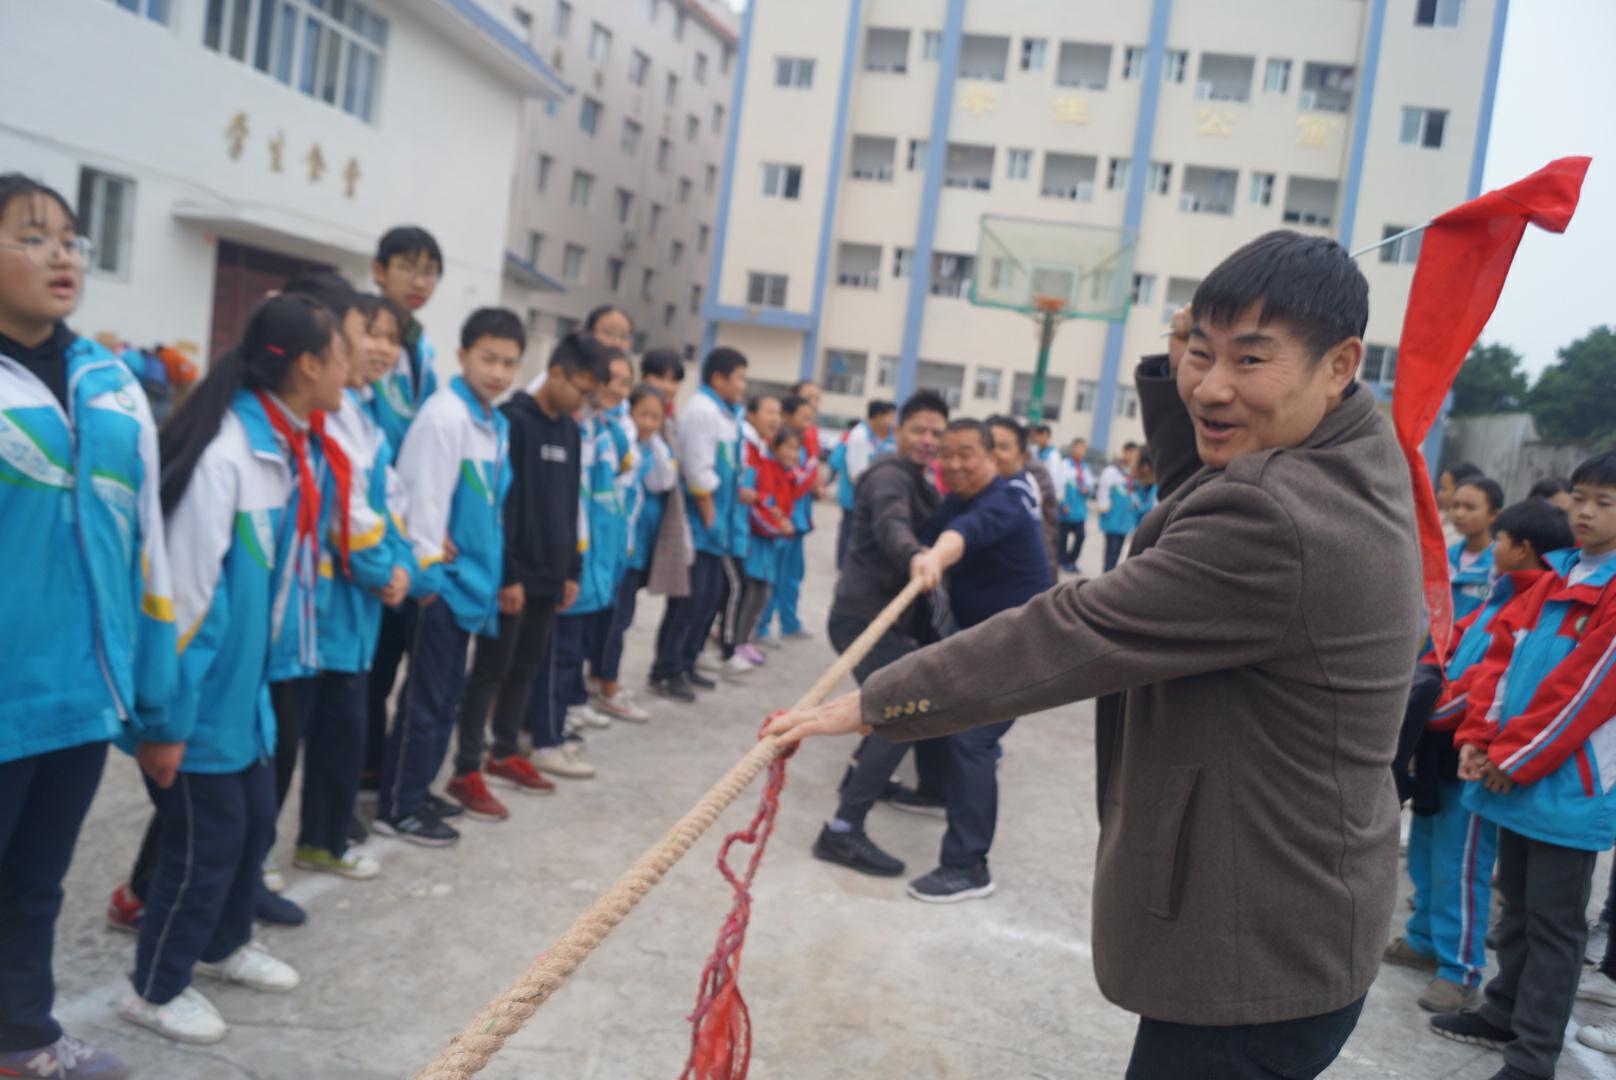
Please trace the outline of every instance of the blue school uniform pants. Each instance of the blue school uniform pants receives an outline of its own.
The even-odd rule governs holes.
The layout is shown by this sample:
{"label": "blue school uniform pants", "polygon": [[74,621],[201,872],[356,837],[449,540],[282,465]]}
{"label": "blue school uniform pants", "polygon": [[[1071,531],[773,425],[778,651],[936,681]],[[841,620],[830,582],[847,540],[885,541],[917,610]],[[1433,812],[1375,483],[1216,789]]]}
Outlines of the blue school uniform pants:
{"label": "blue school uniform pants", "polygon": [[1406,922],[1405,937],[1413,949],[1437,959],[1439,977],[1469,987],[1478,986],[1486,964],[1484,940],[1488,929],[1491,898],[1491,880],[1497,849],[1497,826],[1460,805],[1465,784],[1459,780],[1440,781],[1440,810],[1433,815],[1413,814],[1408,846],[1408,868],[1414,887],[1415,910]]}
{"label": "blue school uniform pants", "polygon": [[802,583],[805,573],[804,538],[800,535],[780,539],[777,571],[769,601],[765,607],[757,633],[757,637],[766,637],[774,616],[779,615],[781,634],[790,635],[802,632],[802,624],[798,612]]}
{"label": "blue school uniform pants", "polygon": [[62,885],[80,829],[100,780],[108,745],[104,740],[0,763],[0,1051],[22,1051],[50,1046],[63,1034],[51,1015],[54,992],[52,961],[55,923],[63,900]]}
{"label": "blue school uniform pants", "polygon": [[303,768],[298,846],[321,848],[340,858],[347,850],[349,825],[352,819],[365,752],[368,678],[365,673],[326,671],[315,676],[275,683],[270,687],[277,721],[276,774],[277,806],[284,806],[297,760],[299,742],[303,744]]}
{"label": "blue school uniform pants", "polygon": [[527,726],[536,749],[559,747],[565,739],[565,721],[567,709],[588,702],[588,694],[583,675],[584,662],[592,646],[598,645],[610,631],[613,609],[606,610],[578,615],[561,613],[555,620],[549,657],[534,677],[528,699]]}
{"label": "blue school uniform pants", "polygon": [[401,820],[419,812],[447,753],[451,733],[456,729],[466,678],[466,661],[470,635],[456,623],[448,604],[440,598],[418,609],[408,671],[393,730],[389,734],[381,788],[378,795],[378,815],[385,820]]}

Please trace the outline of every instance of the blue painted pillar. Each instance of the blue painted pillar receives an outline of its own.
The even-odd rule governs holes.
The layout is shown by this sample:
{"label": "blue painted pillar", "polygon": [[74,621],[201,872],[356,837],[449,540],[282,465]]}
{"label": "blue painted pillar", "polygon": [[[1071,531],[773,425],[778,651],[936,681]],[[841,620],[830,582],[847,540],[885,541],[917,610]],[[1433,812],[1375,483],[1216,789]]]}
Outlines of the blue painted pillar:
{"label": "blue painted pillar", "polygon": [[1353,123],[1352,142],[1342,201],[1339,243],[1352,251],[1358,200],[1365,160],[1386,12],[1386,0],[1371,0],[1371,5]]}
{"label": "blue painted pillar", "polygon": [[716,346],[717,322],[712,313],[720,306],[720,285],[725,254],[735,173],[735,163],[746,81],[748,73],[754,19],[755,3],[748,3],[742,18],[742,29],[736,57],[736,74],[729,111],[728,126],[713,240],[713,247],[704,299],[704,313],[708,315],[702,342],[702,355],[696,358],[698,363]]}

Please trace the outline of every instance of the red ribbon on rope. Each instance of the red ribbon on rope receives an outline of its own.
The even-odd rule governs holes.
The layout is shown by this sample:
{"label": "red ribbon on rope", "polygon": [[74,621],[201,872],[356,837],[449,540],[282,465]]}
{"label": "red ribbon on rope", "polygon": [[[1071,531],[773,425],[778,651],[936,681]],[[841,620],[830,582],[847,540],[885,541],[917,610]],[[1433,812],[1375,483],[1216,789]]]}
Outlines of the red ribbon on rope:
{"label": "red ribbon on rope", "polygon": [[[750,888],[773,831],[786,776],[786,763],[797,747],[793,744],[772,762],[755,812],[747,828],[727,835],[721,847],[716,866],[735,892],[732,907],[718,934],[716,946],[703,970],[696,1006],[688,1018],[692,1026],[691,1051],[680,1080],[746,1080],[751,1057],[751,1031],[749,1013],[737,981],[752,907]],[[732,847],[738,843],[755,845],[743,873],[738,875],[727,862]]]}

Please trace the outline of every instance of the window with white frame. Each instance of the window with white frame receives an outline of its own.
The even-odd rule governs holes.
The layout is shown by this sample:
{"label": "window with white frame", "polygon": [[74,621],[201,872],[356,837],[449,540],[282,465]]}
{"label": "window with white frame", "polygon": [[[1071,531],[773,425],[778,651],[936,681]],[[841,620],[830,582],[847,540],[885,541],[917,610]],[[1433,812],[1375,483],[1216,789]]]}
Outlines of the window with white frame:
{"label": "window with white frame", "polygon": [[542,234],[536,231],[528,231],[527,261],[535,267],[539,264],[542,252],[544,238]]}
{"label": "window with white frame", "polygon": [[1029,179],[1033,152],[1028,149],[1010,149],[1007,153],[1007,178],[1014,180],[1024,180]]}
{"label": "window with white frame", "polygon": [[79,229],[93,245],[87,264],[89,269],[101,274],[121,277],[127,275],[130,261],[136,185],[135,181],[85,167],[80,170],[78,193]]}
{"label": "window with white frame", "polygon": [[714,193],[716,189],[718,170],[716,166],[708,163],[705,167],[704,180],[704,193],[710,195]]}
{"label": "window with white frame", "polygon": [[698,253],[706,253],[708,247],[710,235],[710,227],[704,224],[698,225],[697,242],[697,249]]}
{"label": "window with white frame", "polygon": [[588,46],[588,55],[590,60],[598,64],[603,64],[609,59],[612,37],[611,32],[599,23],[592,23]]}
{"label": "window with white frame", "polygon": [[620,291],[622,274],[625,268],[625,263],[623,259],[615,257],[609,257],[606,263],[607,280],[610,291],[615,292]]}
{"label": "window with white frame", "polygon": [[942,46],[942,32],[927,29],[923,32],[922,45],[922,61],[935,61],[940,58]]}
{"label": "window with white frame", "polygon": [[762,168],[762,193],[764,197],[796,200],[799,196],[802,171],[802,166],[774,163],[763,163]]}
{"label": "window with white frame", "polygon": [[1097,381],[1079,378],[1076,382],[1076,393],[1074,405],[1075,411],[1081,413],[1089,412],[1093,409],[1097,392]]}
{"label": "window with white frame", "polygon": [[670,72],[666,77],[665,100],[666,104],[673,105],[677,99],[679,80],[675,74]]}
{"label": "window with white frame", "polygon": [[116,6],[143,16],[153,21],[166,25],[170,14],[171,0],[111,0]]}
{"label": "window with white frame", "polygon": [[1113,157],[1108,162],[1106,186],[1108,190],[1126,190],[1131,177],[1131,160],[1127,158]]}
{"label": "window with white frame", "polygon": [[1136,273],[1132,275],[1131,302],[1136,306],[1147,306],[1153,304],[1154,288],[1156,279],[1154,274]]}
{"label": "window with white frame", "polygon": [[654,268],[645,268],[642,273],[642,278],[641,295],[643,300],[651,300],[654,294],[655,276]]}
{"label": "window with white frame", "polygon": [[1365,348],[1359,376],[1363,381],[1384,384],[1392,384],[1395,379],[1397,359],[1397,348],[1392,346],[1368,344]]}
{"label": "window with white frame", "polygon": [[906,167],[910,172],[924,166],[927,150],[927,139],[910,139],[908,143],[908,150],[906,162]]}
{"label": "window with white frame", "polygon": [[1187,65],[1187,52],[1183,50],[1167,50],[1164,57],[1163,76],[1164,82],[1181,84],[1184,82]]}
{"label": "window with white frame", "polygon": [[669,302],[664,305],[663,320],[663,324],[664,328],[671,327],[675,320],[677,312],[677,308],[676,304]]}
{"label": "window with white frame", "polygon": [[1464,0],[1417,0],[1414,25],[1424,27],[1455,27],[1459,25]]}
{"label": "window with white frame", "polygon": [[659,138],[658,145],[656,163],[658,171],[666,173],[669,167],[672,143],[666,138]]}
{"label": "window with white frame", "polygon": [[640,144],[643,129],[640,123],[630,118],[625,117],[620,142],[621,149],[626,153],[631,155],[636,153]]}
{"label": "window with white frame", "polygon": [[890,388],[897,386],[899,365],[899,357],[891,355],[883,355],[878,359],[877,382],[878,388]]}
{"label": "window with white frame", "polygon": [[615,193],[615,212],[616,220],[622,224],[628,224],[635,198],[634,193],[626,189],[618,188]]}
{"label": "window with white frame", "polygon": [[906,278],[910,277],[912,267],[913,253],[912,249],[904,247],[894,247],[893,276],[897,278]]}
{"label": "window with white frame", "polygon": [[694,81],[699,85],[704,85],[706,81],[709,61],[707,56],[704,52],[698,51],[694,55],[693,74]]}
{"label": "window with white frame", "polygon": [[1124,50],[1122,76],[1123,80],[1136,80],[1142,76],[1146,64],[1147,50],[1142,46],[1126,46]]}
{"label": "window with white frame", "polygon": [[1172,174],[1172,163],[1152,161],[1149,165],[1147,176],[1147,191],[1157,195],[1165,195],[1169,193]]}
{"label": "window with white frame", "polygon": [[1047,40],[1043,38],[1024,38],[1021,43],[1020,64],[1020,69],[1024,71],[1040,71],[1044,69],[1047,55]]}
{"label": "window with white frame", "polygon": [[368,122],[373,119],[390,24],[367,4],[352,0],[339,8],[323,0],[207,0],[204,16],[204,46],[252,66],[304,94],[323,101]]}
{"label": "window with white frame", "polygon": [[682,204],[688,204],[692,193],[693,187],[692,181],[687,177],[682,177],[678,179],[677,190],[677,199]]}
{"label": "window with white frame", "polygon": [[1114,411],[1116,417],[1131,419],[1138,417],[1139,404],[1136,390],[1131,386],[1118,385]]}
{"label": "window with white frame", "polygon": [[868,362],[868,353],[836,349],[826,349],[821,375],[822,388],[825,392],[862,396],[865,392],[865,384]]}
{"label": "window with white frame", "polygon": [[1402,109],[1400,144],[1439,149],[1442,145],[1448,111],[1406,106]]}
{"label": "window with white frame", "polygon": [[797,89],[812,89],[815,61],[809,58],[782,57],[776,57],[775,72],[775,86]]}
{"label": "window with white frame", "polygon": [[651,61],[648,55],[638,50],[634,50],[631,55],[629,70],[629,79],[632,85],[639,87],[644,85],[649,73]]}
{"label": "window with white frame", "polygon": [[512,5],[512,19],[525,31],[531,31],[533,23],[533,17],[531,12],[525,8],[519,5]]}
{"label": "window with white frame", "polygon": [[554,32],[557,38],[565,39],[569,36],[573,10],[572,4],[566,0],[557,0],[555,11],[554,26]]}
{"label": "window with white frame", "polygon": [[575,283],[581,282],[583,278],[586,249],[578,245],[569,244],[565,246],[562,268],[562,275],[565,280]]}
{"label": "window with white frame", "polygon": [[662,204],[656,202],[652,202],[649,207],[649,213],[647,229],[648,233],[654,235],[658,230],[662,217],[664,209]]}
{"label": "window with white frame", "polygon": [[725,114],[724,107],[720,104],[714,104],[712,112],[711,125],[711,130],[714,135],[719,135],[723,133],[723,129]]}
{"label": "window with white frame", "polygon": [[579,122],[581,130],[592,136],[596,134],[603,108],[600,102],[585,96],[581,101]]}
{"label": "window with white frame", "polygon": [[569,198],[570,205],[584,209],[588,208],[591,200],[594,180],[593,175],[587,172],[575,169],[573,174]]}
{"label": "window with white frame", "polygon": [[1265,93],[1275,93],[1282,94],[1287,93],[1292,64],[1291,60],[1282,58],[1271,58],[1266,61],[1263,89]]}
{"label": "window with white frame", "polygon": [[1003,372],[1001,368],[977,367],[973,383],[973,397],[977,400],[996,401],[1000,396]]}
{"label": "window with white frame", "polygon": [[[1066,389],[1065,379],[1057,376],[1046,376],[1042,407],[1043,421],[1058,421],[1062,414]],[[1029,373],[1014,374],[1011,389],[1010,414],[1020,418],[1026,418],[1030,412],[1034,376]]]}
{"label": "window with white frame", "polygon": [[750,272],[748,275],[747,300],[748,305],[778,308],[785,308],[787,292],[787,275],[777,274]]}
{"label": "window with white frame", "polygon": [[1418,260],[1424,231],[1416,231],[1385,244],[1391,238],[1407,231],[1411,227],[1400,225],[1385,225],[1383,229],[1382,236],[1383,244],[1379,249],[1379,262],[1389,264],[1415,264]]}
{"label": "window with white frame", "polygon": [[699,135],[700,127],[700,120],[695,114],[687,114],[685,129],[687,141],[695,141]]}
{"label": "window with white frame", "polygon": [[691,287],[689,307],[691,314],[700,314],[703,291],[701,284],[693,284]]}
{"label": "window with white frame", "polygon": [[540,154],[537,159],[536,182],[536,188],[542,194],[547,191],[556,160],[548,154]]}
{"label": "window with white frame", "polygon": [[1252,172],[1250,178],[1249,200],[1253,205],[1266,206],[1271,205],[1276,177],[1274,173]]}

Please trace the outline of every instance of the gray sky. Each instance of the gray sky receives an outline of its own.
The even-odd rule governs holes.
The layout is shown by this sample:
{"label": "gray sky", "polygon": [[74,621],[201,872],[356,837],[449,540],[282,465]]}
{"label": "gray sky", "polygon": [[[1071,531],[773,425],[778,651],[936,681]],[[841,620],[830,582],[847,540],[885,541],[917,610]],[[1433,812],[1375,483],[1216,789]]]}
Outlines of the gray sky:
{"label": "gray sky", "polygon": [[1616,275],[1612,274],[1612,248],[1616,240],[1616,64],[1610,53],[1616,42],[1616,4],[1609,0],[1512,0],[1483,188],[1496,188],[1528,174],[1557,157],[1580,154],[1593,157],[1575,218],[1562,236],[1528,227],[1496,311],[1480,340],[1508,344],[1521,353],[1533,373],[1554,361],[1556,350],[1600,324],[1616,324]]}

